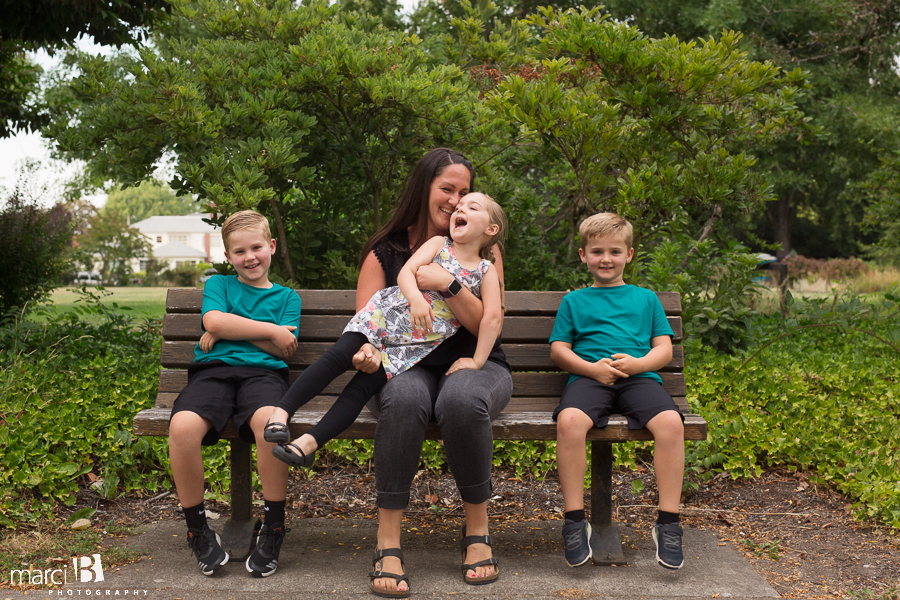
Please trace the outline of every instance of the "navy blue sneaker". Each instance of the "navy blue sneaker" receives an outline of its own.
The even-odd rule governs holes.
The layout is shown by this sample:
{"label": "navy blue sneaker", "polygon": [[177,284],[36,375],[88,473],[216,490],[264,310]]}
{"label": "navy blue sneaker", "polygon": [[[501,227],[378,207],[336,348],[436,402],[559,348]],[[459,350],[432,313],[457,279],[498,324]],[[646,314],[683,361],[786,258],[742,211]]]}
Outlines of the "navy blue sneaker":
{"label": "navy blue sneaker", "polygon": [[245,563],[247,571],[257,577],[267,577],[276,571],[281,547],[284,541],[286,531],[283,525],[278,524],[270,529],[264,524],[260,528],[255,549]]}
{"label": "navy blue sneaker", "polygon": [[659,565],[669,569],[679,569],[684,565],[682,545],[683,528],[677,523],[663,525],[655,524],[652,532],[652,536],[657,548],[656,558]]}
{"label": "navy blue sneaker", "polygon": [[566,519],[562,530],[565,546],[565,557],[568,564],[572,567],[579,567],[589,562],[592,557],[592,550],[590,546],[591,526],[587,519],[580,521],[574,521]]}
{"label": "navy blue sneaker", "polygon": [[206,524],[202,529],[188,529],[188,543],[198,562],[201,572],[207,576],[212,576],[217,570],[228,562],[230,556],[222,549],[220,537]]}

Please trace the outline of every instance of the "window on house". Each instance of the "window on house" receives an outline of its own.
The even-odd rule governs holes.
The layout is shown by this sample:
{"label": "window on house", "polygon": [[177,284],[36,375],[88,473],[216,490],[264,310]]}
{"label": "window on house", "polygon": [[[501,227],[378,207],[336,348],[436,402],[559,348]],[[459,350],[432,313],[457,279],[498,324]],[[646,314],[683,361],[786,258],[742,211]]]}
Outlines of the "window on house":
{"label": "window on house", "polygon": [[162,241],[162,236],[156,236],[156,241],[157,243],[161,243]]}
{"label": "window on house", "polygon": [[170,234],[169,236],[170,242],[178,242],[186,244],[188,240],[188,236],[185,234]]}

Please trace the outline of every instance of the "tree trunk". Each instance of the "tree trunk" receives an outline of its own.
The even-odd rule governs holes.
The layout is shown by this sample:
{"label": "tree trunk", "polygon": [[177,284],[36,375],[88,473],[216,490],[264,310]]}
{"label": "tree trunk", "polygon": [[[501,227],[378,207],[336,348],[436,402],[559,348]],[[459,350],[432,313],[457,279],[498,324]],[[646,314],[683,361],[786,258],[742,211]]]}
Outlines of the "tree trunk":
{"label": "tree trunk", "polygon": [[270,204],[275,222],[276,228],[277,246],[280,257],[290,280],[297,282],[289,255],[287,241],[282,218],[278,208],[276,199],[272,197]]}
{"label": "tree trunk", "polygon": [[776,256],[780,260],[792,252],[791,233],[791,207],[794,191],[792,190],[784,195],[779,195],[777,200],[769,203],[766,208],[766,216],[775,241],[781,244],[782,249],[776,252]]}

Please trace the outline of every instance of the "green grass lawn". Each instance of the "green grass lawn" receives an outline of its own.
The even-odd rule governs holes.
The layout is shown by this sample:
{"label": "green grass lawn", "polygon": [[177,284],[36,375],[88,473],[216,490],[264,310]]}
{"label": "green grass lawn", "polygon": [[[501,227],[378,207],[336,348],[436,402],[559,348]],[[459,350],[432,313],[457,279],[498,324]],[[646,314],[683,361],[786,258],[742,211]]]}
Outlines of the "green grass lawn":
{"label": "green grass lawn", "polygon": [[[102,296],[104,304],[110,306],[114,303],[118,304],[118,312],[138,317],[152,317],[161,318],[165,313],[165,302],[168,288],[162,287],[108,287],[102,292],[89,288],[88,289]],[[70,287],[62,287],[54,290],[50,297],[57,313],[63,313],[71,311],[76,306],[84,302],[79,302],[80,296]]]}

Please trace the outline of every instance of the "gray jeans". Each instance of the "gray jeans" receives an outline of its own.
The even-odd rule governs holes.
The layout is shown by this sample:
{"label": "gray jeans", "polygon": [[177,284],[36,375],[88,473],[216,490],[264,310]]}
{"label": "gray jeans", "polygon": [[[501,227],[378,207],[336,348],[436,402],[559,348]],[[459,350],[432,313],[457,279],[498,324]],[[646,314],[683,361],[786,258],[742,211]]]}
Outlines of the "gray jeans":
{"label": "gray jeans", "polygon": [[430,421],[434,419],[440,428],[448,463],[464,502],[475,504],[486,502],[490,498],[493,442],[491,420],[499,415],[508,403],[512,393],[512,379],[508,369],[488,360],[481,370],[462,370],[448,377],[439,371],[416,366],[390,379],[379,395],[369,401],[369,408],[378,418],[374,447],[374,459],[378,508],[402,509],[408,506],[412,482],[419,466],[425,431]]}

